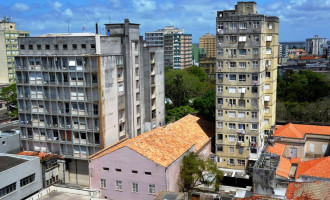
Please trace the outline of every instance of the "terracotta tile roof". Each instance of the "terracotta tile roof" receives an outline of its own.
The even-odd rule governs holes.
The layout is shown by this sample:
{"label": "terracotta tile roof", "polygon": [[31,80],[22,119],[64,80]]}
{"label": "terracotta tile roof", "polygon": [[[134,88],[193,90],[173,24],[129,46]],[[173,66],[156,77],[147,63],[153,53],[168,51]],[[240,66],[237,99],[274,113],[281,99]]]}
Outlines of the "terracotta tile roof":
{"label": "terracotta tile roof", "polygon": [[235,200],[279,200],[279,198],[275,198],[266,196],[258,195],[254,195],[250,197],[238,198]]}
{"label": "terracotta tile roof", "polygon": [[289,178],[289,173],[291,168],[291,164],[290,160],[281,156],[280,157],[280,162],[276,172],[276,175],[281,176],[287,178]]}
{"label": "terracotta tile roof", "polygon": [[211,140],[210,136],[214,133],[214,125],[211,123],[192,115],[188,115],[183,118],[165,127],[159,127],[131,139],[126,139],[104,149],[90,156],[89,159],[93,160],[119,149],[123,147],[127,147],[135,151],[149,159],[163,166],[168,166],[195,144],[195,150],[198,151]]}
{"label": "terracotta tile roof", "polygon": [[286,145],[278,143],[275,143],[273,146],[269,145],[266,151],[269,153],[276,154],[280,156],[282,156],[285,149]]}
{"label": "terracotta tile roof", "polygon": [[53,154],[39,152],[29,151],[23,151],[16,154],[21,155],[34,156],[38,156],[41,161],[43,158],[48,159],[56,156],[58,157],[57,155]]}
{"label": "terracotta tile roof", "polygon": [[313,200],[320,199],[330,199],[330,183],[328,182],[323,182],[318,181],[314,182],[293,182],[289,184],[287,190],[286,195],[287,199],[294,200],[309,199]]}
{"label": "terracotta tile roof", "polygon": [[297,164],[301,162],[301,158],[299,157],[292,157],[291,156],[290,161],[292,164]]}
{"label": "terracotta tile roof", "polygon": [[330,137],[330,126],[323,126],[311,125],[295,124],[289,123],[288,125],[282,126],[277,127],[277,128],[273,135],[279,137],[299,138],[304,138],[305,136],[305,134],[312,134],[329,135]]}
{"label": "terracotta tile roof", "polygon": [[315,159],[299,163],[298,166],[296,174],[296,179],[298,179],[300,175],[309,176],[325,178],[329,178],[330,180],[330,156],[326,157],[320,158],[319,159]]}

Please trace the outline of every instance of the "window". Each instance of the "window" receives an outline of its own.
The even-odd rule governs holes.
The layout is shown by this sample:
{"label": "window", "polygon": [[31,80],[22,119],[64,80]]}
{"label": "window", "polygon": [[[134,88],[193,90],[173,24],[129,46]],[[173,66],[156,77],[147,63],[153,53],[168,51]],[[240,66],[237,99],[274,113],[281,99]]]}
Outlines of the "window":
{"label": "window", "polygon": [[239,62],[239,68],[246,68],[246,62]]}
{"label": "window", "polygon": [[229,105],[236,105],[236,99],[229,99]]}
{"label": "window", "polygon": [[65,50],[67,50],[67,44],[63,44],[62,48]]}
{"label": "window", "polygon": [[243,135],[239,135],[238,138],[239,143],[240,142],[244,142],[245,136]]}
{"label": "window", "polygon": [[246,42],[246,36],[239,36],[239,42]]}
{"label": "window", "polygon": [[259,22],[255,21],[253,23],[253,28],[255,29],[259,27]]}
{"label": "window", "polygon": [[121,172],[121,169],[116,168],[115,171],[120,172]]}
{"label": "window", "polygon": [[228,113],[229,118],[235,118],[236,117],[236,113],[233,111],[229,111],[229,115]]}
{"label": "window", "polygon": [[220,42],[220,43],[224,41],[224,36],[219,36],[218,38],[218,42]]}
{"label": "window", "polygon": [[23,50],[25,49],[25,45],[20,45],[20,49]]}
{"label": "window", "polygon": [[251,136],[251,143],[256,143],[257,141],[257,137],[255,136]]}
{"label": "window", "polygon": [[222,80],[223,78],[223,74],[221,73],[219,73],[217,77],[218,77],[218,80]]}
{"label": "window", "polygon": [[238,112],[238,118],[245,118],[245,112]]}
{"label": "window", "polygon": [[310,143],[309,146],[309,152],[314,153],[314,146],[316,146],[312,143]]}
{"label": "window", "polygon": [[29,46],[29,50],[33,50],[33,45],[27,45]]}
{"label": "window", "polygon": [[254,37],[254,41],[258,42],[259,40],[260,42],[260,39],[258,35],[255,35]]}
{"label": "window", "polygon": [[41,45],[39,43],[37,46],[38,51],[39,50],[41,50]]}
{"label": "window", "polygon": [[29,184],[35,181],[35,174],[33,174],[31,175],[26,177],[20,180],[20,187],[24,187],[24,186]]}
{"label": "window", "polygon": [[266,72],[266,78],[270,78],[271,74],[271,72]]}
{"label": "window", "polygon": [[258,104],[258,100],[256,99],[252,99],[252,106],[257,106]]}
{"label": "window", "polygon": [[251,112],[252,118],[257,118],[257,113],[259,112]]}
{"label": "window", "polygon": [[223,91],[223,86],[219,86],[218,84],[217,89],[217,91],[220,93],[224,92]]}
{"label": "window", "polygon": [[230,29],[237,29],[237,24],[235,23],[230,23]]}
{"label": "window", "polygon": [[217,134],[217,139],[219,140],[223,140],[223,134]]}
{"label": "window", "polygon": [[270,90],[270,84],[265,84],[265,90]]}
{"label": "window", "polygon": [[138,183],[132,183],[132,192],[138,192]]}
{"label": "window", "polygon": [[81,44],[81,48],[84,49],[86,49],[86,44]]}
{"label": "window", "polygon": [[297,157],[297,148],[290,147],[290,157]]}
{"label": "window", "polygon": [[234,147],[229,147],[230,149],[230,153],[234,153]]}
{"label": "window", "polygon": [[223,111],[221,110],[217,110],[217,113],[218,117],[222,117],[223,115]]}
{"label": "window", "polygon": [[246,92],[246,88],[244,87],[239,87],[239,88],[238,92],[242,94],[244,94]]}
{"label": "window", "polygon": [[258,87],[254,86],[252,88],[252,93],[258,93]]}
{"label": "window", "polygon": [[232,68],[236,68],[236,62],[230,62],[230,66],[228,67]]}
{"label": "window", "polygon": [[246,75],[244,74],[240,74],[239,77],[239,81],[241,82],[246,81]]}
{"label": "window", "polygon": [[238,163],[238,165],[245,165],[245,160],[240,160],[239,158]]}
{"label": "window", "polygon": [[327,144],[322,144],[322,153],[325,154],[328,146]]}
{"label": "window", "polygon": [[134,174],[138,174],[138,171],[136,170],[132,170],[133,175]]}
{"label": "window", "polygon": [[109,168],[105,167],[103,167],[103,170],[108,171],[109,171]]}
{"label": "window", "polygon": [[267,55],[272,54],[272,49],[270,48],[266,48],[266,54],[269,54]]}
{"label": "window", "polygon": [[223,104],[223,98],[218,98],[217,101],[218,104],[221,105]]}
{"label": "window", "polygon": [[252,61],[252,68],[258,68],[259,66],[259,62],[257,61]]}
{"label": "window", "polygon": [[59,48],[58,44],[55,44],[54,47],[55,50],[58,50]]}
{"label": "window", "polygon": [[272,36],[266,36],[266,40],[267,42],[272,41]]}
{"label": "window", "polygon": [[269,113],[270,111],[269,107],[266,107],[264,111],[265,113]]}
{"label": "window", "polygon": [[[223,49],[220,49],[218,53],[220,56],[223,56]],[[222,62],[221,60],[220,62]],[[219,65],[219,67],[220,67],[220,66]]]}
{"label": "window", "polygon": [[229,80],[232,81],[236,81],[236,74],[230,74],[229,76]]}
{"label": "window", "polygon": [[0,198],[9,194],[15,191],[16,191],[16,182],[13,183],[4,187],[0,189]]}
{"label": "window", "polygon": [[229,123],[229,129],[236,129],[236,124],[234,123]]}
{"label": "window", "polygon": [[236,56],[236,49],[229,49],[229,56]]}
{"label": "window", "polygon": [[247,23],[245,22],[243,22],[239,24],[239,29],[247,29]]}
{"label": "window", "polygon": [[75,50],[77,49],[77,44],[72,44],[72,49]]}
{"label": "window", "polygon": [[155,185],[153,184],[149,184],[149,191],[148,189],[149,193],[150,194],[155,194]]}
{"label": "window", "polygon": [[268,23],[268,29],[272,29],[273,28],[273,24],[272,23]]}
{"label": "window", "polygon": [[258,74],[252,74],[252,81],[258,81]]}
{"label": "window", "polygon": [[[245,130],[245,124],[238,124],[238,129],[241,130]],[[242,133],[241,131],[240,133]]]}
{"label": "window", "polygon": [[217,156],[216,157],[216,162],[221,163],[222,162],[222,158]]}
{"label": "window", "polygon": [[258,128],[258,124],[252,124],[252,128],[250,129],[254,130],[257,130]]}
{"label": "window", "polygon": [[115,181],[115,189],[118,190],[122,190],[122,181]]}
{"label": "window", "polygon": [[234,87],[229,87],[229,93],[233,94],[236,93],[236,88]]}
{"label": "window", "polygon": [[234,165],[234,159],[229,159],[228,162],[229,165]]}
{"label": "window", "polygon": [[106,188],[106,179],[101,179],[100,182],[100,187],[102,188]]}
{"label": "window", "polygon": [[223,122],[217,122],[217,128],[218,128],[222,129],[223,127]]}
{"label": "window", "polygon": [[255,55],[259,54],[259,49],[257,48],[253,48],[253,54]]}
{"label": "window", "polygon": [[220,23],[219,25],[219,29],[222,30],[224,29],[224,23]]}
{"label": "window", "polygon": [[91,49],[95,49],[96,47],[96,45],[94,44],[90,44]]}
{"label": "window", "polygon": [[146,175],[152,175],[152,173],[150,172],[145,172]]}
{"label": "window", "polygon": [[230,43],[236,43],[237,41],[237,36],[230,36]]}
{"label": "window", "polygon": [[239,101],[239,106],[244,107],[245,107],[245,100],[239,100],[238,103]]}
{"label": "window", "polygon": [[245,56],[246,54],[246,49],[240,49],[239,52],[239,54]]}

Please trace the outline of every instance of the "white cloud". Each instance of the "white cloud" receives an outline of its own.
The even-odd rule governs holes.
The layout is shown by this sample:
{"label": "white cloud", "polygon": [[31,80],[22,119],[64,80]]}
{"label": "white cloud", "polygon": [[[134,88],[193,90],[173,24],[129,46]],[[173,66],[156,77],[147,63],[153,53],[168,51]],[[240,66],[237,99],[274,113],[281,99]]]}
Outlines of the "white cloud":
{"label": "white cloud", "polygon": [[31,8],[27,5],[23,3],[15,3],[14,8],[15,9],[21,11],[26,11],[30,9]]}
{"label": "white cloud", "polygon": [[72,17],[73,15],[73,14],[70,8],[68,8],[64,10],[63,13],[64,15],[68,17]]}
{"label": "white cloud", "polygon": [[60,2],[56,1],[55,1],[53,5],[53,8],[57,11],[59,12],[62,6],[62,4]]}
{"label": "white cloud", "polygon": [[156,10],[156,3],[154,1],[150,0],[133,0],[133,4],[135,9],[136,9],[137,12],[144,12],[148,11],[148,12]]}

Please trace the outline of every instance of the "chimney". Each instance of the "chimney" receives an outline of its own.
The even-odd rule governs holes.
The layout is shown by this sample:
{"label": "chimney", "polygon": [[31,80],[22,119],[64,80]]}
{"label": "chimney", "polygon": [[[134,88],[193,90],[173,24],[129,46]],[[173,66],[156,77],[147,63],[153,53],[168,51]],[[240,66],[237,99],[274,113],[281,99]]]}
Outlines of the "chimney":
{"label": "chimney", "polygon": [[98,34],[98,24],[97,22],[95,26],[96,30],[96,34]]}

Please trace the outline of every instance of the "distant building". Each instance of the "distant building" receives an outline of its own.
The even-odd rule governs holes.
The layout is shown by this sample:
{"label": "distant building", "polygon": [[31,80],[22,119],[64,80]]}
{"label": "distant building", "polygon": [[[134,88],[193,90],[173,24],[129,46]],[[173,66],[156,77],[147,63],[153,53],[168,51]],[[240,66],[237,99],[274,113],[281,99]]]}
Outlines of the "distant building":
{"label": "distant building", "polygon": [[305,47],[306,43],[304,42],[279,42],[279,57],[281,58],[290,56],[289,55],[289,50],[292,49],[305,49]]}
{"label": "distant building", "polygon": [[239,1],[233,10],[218,11],[216,20],[217,28],[217,43],[216,98],[216,148],[217,166],[231,174],[234,169],[236,175],[245,174],[245,169],[249,168],[251,169],[264,147],[264,137],[272,134],[275,125],[276,107],[277,70],[278,48],[279,18],[257,14],[257,6],[255,2],[243,2]]}
{"label": "distant building", "polygon": [[16,153],[20,151],[20,131],[18,130],[12,129],[6,130],[0,130],[0,153]]}
{"label": "distant building", "polygon": [[91,183],[90,188],[100,190],[102,197],[115,200],[127,199],[142,200],[153,200],[160,191],[164,191],[179,192],[178,183],[180,168],[184,156],[190,152],[194,152],[204,157],[209,157],[211,150],[211,139],[214,129],[213,124],[192,115],[188,115],[183,118],[165,127],[159,127],[132,139],[125,139],[96,153],[89,158],[90,162],[90,175]]}
{"label": "distant building", "polygon": [[82,185],[89,185],[88,166],[88,157],[98,151],[127,137],[132,138],[152,129],[165,124],[164,85],[164,52],[162,47],[145,47],[144,42],[140,36],[138,24],[130,23],[127,18],[124,23],[116,24],[106,24],[105,28],[110,36],[88,33],[75,33],[53,34],[27,38],[19,38],[19,56],[15,57],[16,68],[18,107],[23,150],[32,151],[48,152],[63,156],[66,160],[67,165],[66,169],[69,175],[67,182]]}
{"label": "distant building", "polygon": [[0,22],[0,72],[1,70],[0,77],[0,83],[14,83],[15,81],[15,73],[14,56],[17,56],[19,51],[18,50],[18,43],[17,38],[20,37],[26,37],[30,36],[28,31],[16,30],[16,23],[9,20],[11,19],[7,17],[3,17],[3,18]]}
{"label": "distant building", "polygon": [[305,49],[307,53],[315,55],[322,55],[324,54],[327,47],[327,38],[319,38],[316,34],[314,38],[307,38],[306,41],[306,49]]}
{"label": "distant building", "polygon": [[38,157],[7,154],[0,153],[0,200],[14,200],[23,199],[42,189],[42,173],[40,163],[40,161]]}
{"label": "distant building", "polygon": [[202,57],[200,58],[199,59],[199,67],[203,69],[206,74],[207,74],[209,79],[215,79],[216,77],[216,58],[212,58],[206,57],[207,58]]}
{"label": "distant building", "polygon": [[193,64],[192,59],[192,34],[184,34],[184,29],[175,28],[172,26],[167,26],[163,29],[160,29],[156,31],[146,32],[145,35],[146,41],[146,45],[151,47],[154,46],[164,46],[164,66],[170,66],[176,69],[185,69]]}
{"label": "distant building", "polygon": [[198,44],[192,44],[192,55],[193,65],[199,66],[199,58],[204,57],[205,57],[205,49],[199,47]]}
{"label": "distant building", "polygon": [[199,46],[200,48],[204,48],[206,53],[206,58],[215,58],[216,56],[216,36],[209,33],[207,33],[199,38]]}

